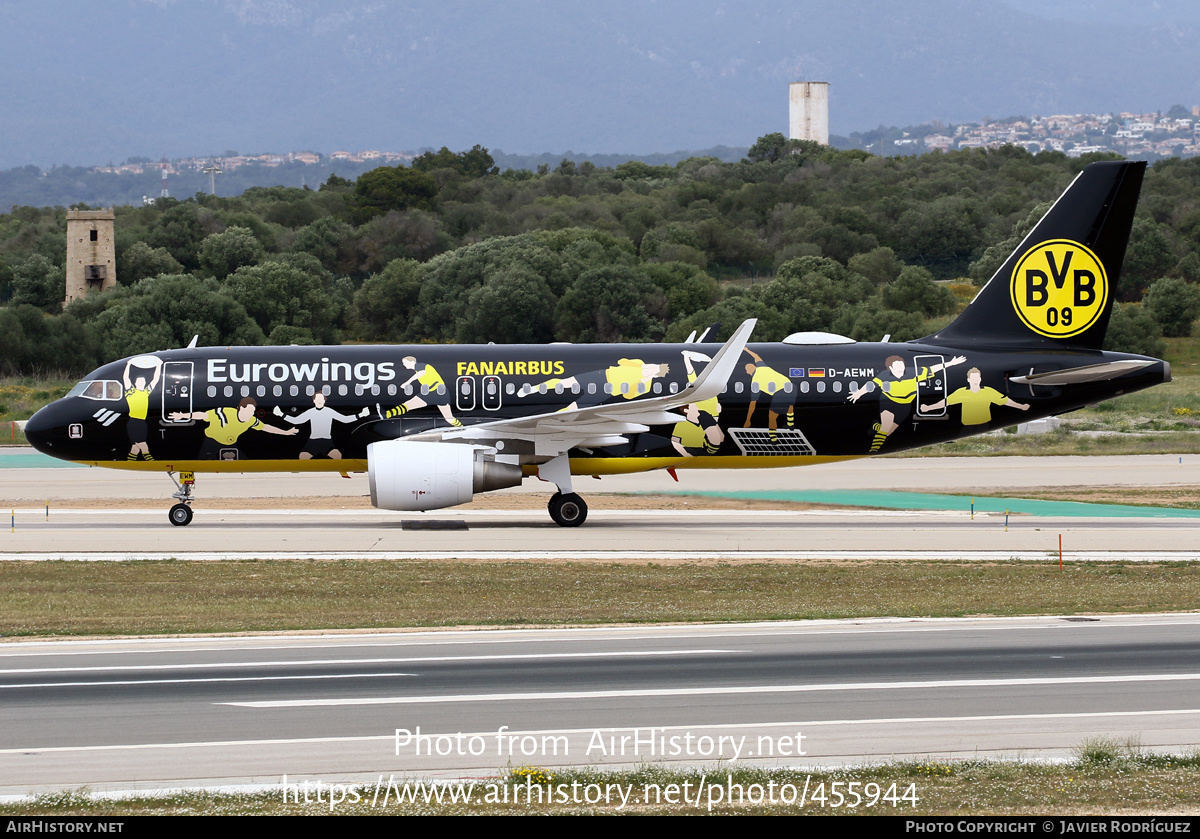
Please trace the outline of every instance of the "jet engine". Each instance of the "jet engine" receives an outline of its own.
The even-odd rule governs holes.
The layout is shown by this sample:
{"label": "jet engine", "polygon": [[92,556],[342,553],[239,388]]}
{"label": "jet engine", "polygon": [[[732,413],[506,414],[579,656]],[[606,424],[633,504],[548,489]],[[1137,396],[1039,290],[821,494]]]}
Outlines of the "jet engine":
{"label": "jet engine", "polygon": [[368,464],[370,491],[373,506],[381,509],[401,511],[417,511],[443,508],[471,502],[473,494],[520,485],[522,478],[521,466],[495,461],[495,449],[464,444],[393,440],[373,443],[368,446]]}

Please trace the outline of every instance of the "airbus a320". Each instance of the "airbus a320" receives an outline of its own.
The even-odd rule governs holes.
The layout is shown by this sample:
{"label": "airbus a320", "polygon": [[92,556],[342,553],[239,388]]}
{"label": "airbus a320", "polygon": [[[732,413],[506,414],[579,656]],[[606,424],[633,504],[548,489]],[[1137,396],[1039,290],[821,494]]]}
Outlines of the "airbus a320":
{"label": "airbus a320", "polygon": [[517,345],[188,348],[152,352],[102,366],[31,418],[24,431],[37,450],[75,463],[169,474],[178,486],[168,519],[177,526],[192,521],[195,472],[368,472],[372,504],[397,512],[438,509],[470,502],[474,494],[515,486],[533,475],[557,485],[548,510],[558,525],[577,526],[585,521],[588,506],[573,489],[573,477],[672,469],[794,466],[865,457],[953,440],[1031,419],[1051,416],[1170,380],[1170,366],[1162,360],[1101,350],[1146,164],[1102,161],[1086,167],[963,312],[938,333],[907,343],[859,343],[827,333],[796,333],[780,343],[749,343],[755,321],[743,322],[725,343],[610,345]]}

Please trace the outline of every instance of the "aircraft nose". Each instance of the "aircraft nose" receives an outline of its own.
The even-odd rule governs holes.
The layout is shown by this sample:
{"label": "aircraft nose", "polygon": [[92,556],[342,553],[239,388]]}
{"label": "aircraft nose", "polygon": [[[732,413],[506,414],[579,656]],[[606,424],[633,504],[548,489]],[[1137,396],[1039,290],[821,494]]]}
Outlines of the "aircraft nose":
{"label": "aircraft nose", "polygon": [[34,448],[43,453],[52,454],[51,447],[51,441],[53,421],[50,416],[49,405],[36,412],[25,424],[24,433],[27,440]]}

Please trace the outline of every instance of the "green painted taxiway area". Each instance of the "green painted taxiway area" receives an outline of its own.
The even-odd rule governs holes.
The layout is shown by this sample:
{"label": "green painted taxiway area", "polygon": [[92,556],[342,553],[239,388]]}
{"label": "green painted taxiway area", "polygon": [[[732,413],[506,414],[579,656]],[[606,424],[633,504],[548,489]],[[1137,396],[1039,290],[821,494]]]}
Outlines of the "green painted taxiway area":
{"label": "green painted taxiway area", "polygon": [[46,468],[80,467],[80,464],[63,461],[41,453],[24,451],[11,453],[0,450],[0,469],[13,468],[27,469]]}
{"label": "green painted taxiway area", "polygon": [[1176,518],[1200,518],[1200,510],[1131,505],[1105,504],[1003,497],[966,496],[877,490],[807,490],[803,491],[755,491],[721,492],[711,491],[677,492],[672,494],[681,495],[825,504],[848,507],[912,510],[950,510],[971,512],[973,501],[975,513],[1010,513],[1043,516],[1140,518],[1153,517]]}

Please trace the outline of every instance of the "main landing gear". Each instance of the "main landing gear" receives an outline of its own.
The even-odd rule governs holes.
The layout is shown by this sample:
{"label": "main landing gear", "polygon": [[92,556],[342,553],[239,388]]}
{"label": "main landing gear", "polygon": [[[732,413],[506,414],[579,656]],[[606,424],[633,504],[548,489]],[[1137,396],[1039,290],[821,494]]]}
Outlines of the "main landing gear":
{"label": "main landing gear", "polygon": [[560,491],[551,498],[548,505],[549,513],[556,524],[566,527],[575,527],[583,524],[586,519],[588,510],[586,503],[577,493],[564,493]]}
{"label": "main landing gear", "polygon": [[168,471],[168,475],[175,484],[179,490],[171,495],[180,502],[169,509],[168,518],[172,525],[179,526],[186,526],[192,521],[193,511],[190,505],[193,501],[192,492],[195,483],[194,472],[181,472],[179,480],[175,479],[174,473]]}
{"label": "main landing gear", "polygon": [[549,501],[548,508],[551,517],[557,525],[567,527],[576,527],[582,525],[586,519],[588,508],[583,499],[572,491],[572,484],[569,459],[565,454],[554,458],[538,467],[538,478],[556,484],[558,491]]}

